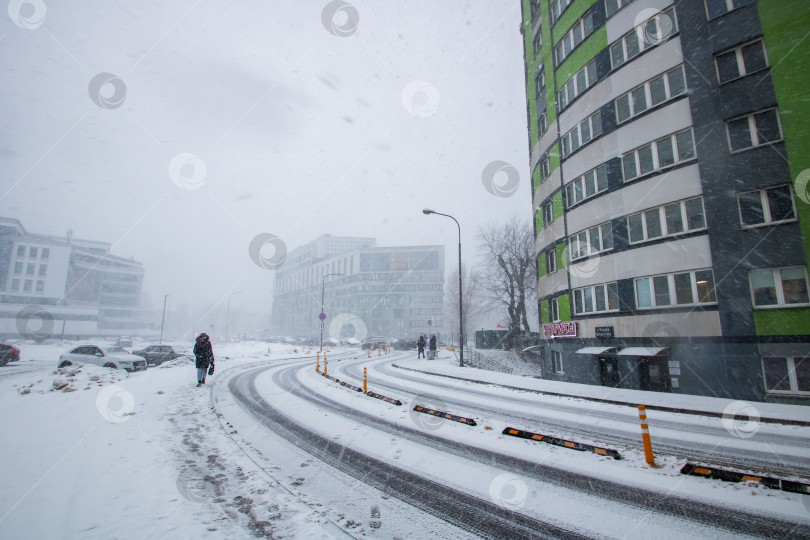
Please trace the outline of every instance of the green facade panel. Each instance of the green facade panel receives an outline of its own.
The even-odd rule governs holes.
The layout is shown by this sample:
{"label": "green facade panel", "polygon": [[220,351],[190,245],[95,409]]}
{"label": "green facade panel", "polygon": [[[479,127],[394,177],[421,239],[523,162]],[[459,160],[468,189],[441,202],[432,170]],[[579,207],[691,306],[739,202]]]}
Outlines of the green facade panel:
{"label": "green facade panel", "polygon": [[547,324],[550,322],[549,309],[549,301],[544,299],[541,303],[540,307],[541,323],[543,324]]}
{"label": "green facade panel", "polygon": [[[586,11],[592,7],[595,3],[604,0],[578,0],[568,7],[558,20],[554,26],[554,31],[553,42],[556,45],[574,23],[584,15]],[[543,16],[545,17],[545,12]]]}
{"label": "green facade panel", "polygon": [[557,82],[558,88],[562,88],[570,79],[574,75],[583,68],[602,50],[608,46],[607,39],[607,31],[605,25],[597,30],[586,40],[561,64],[557,70]]}
{"label": "green facade panel", "polygon": [[558,300],[560,312],[560,317],[561,321],[571,321],[571,320],[570,294],[565,294],[558,297]]}
{"label": "green facade panel", "polygon": [[807,335],[808,333],[810,318],[810,308],[789,308],[785,309],[754,310],[754,319],[758,335]]}

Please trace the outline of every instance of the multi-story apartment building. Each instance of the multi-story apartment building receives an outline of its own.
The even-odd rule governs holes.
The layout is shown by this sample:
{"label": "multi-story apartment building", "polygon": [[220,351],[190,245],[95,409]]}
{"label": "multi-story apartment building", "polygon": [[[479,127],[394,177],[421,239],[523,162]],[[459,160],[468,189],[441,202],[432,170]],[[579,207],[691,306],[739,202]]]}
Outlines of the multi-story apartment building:
{"label": "multi-story apartment building", "polygon": [[[0,334],[10,336],[21,334],[43,338],[52,335],[78,337],[106,335],[139,334],[155,326],[145,321],[139,308],[144,270],[140,262],[111,255],[109,243],[75,239],[69,233],[66,238],[28,233],[18,220],[0,217]],[[38,308],[33,321],[29,320],[34,306]],[[50,326],[40,332],[44,324]]]}
{"label": "multi-story apartment building", "polygon": [[377,336],[400,339],[443,330],[444,246],[376,247],[376,239],[370,238],[323,236],[290,252],[283,263],[276,271],[273,310],[273,332],[299,337],[319,336],[322,293],[327,317],[324,328],[324,338]]}
{"label": "multi-story apartment building", "polygon": [[808,403],[810,392],[810,305],[807,266],[810,253],[810,138],[807,134],[810,47],[802,43],[810,29],[810,3],[797,0],[522,0],[524,52],[541,323],[544,333],[543,376],[553,380],[744,399]]}

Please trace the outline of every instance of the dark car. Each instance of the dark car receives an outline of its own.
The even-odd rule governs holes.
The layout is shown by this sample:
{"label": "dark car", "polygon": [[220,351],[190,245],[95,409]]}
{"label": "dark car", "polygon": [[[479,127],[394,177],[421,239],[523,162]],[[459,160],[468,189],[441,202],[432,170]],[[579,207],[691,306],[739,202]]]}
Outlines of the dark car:
{"label": "dark car", "polygon": [[159,365],[167,361],[173,360],[180,357],[190,357],[192,353],[179,347],[170,345],[150,345],[145,348],[131,353],[143,357],[150,364]]}
{"label": "dark car", "polygon": [[388,347],[389,343],[389,339],[382,337],[367,337],[363,342],[361,346],[361,350],[365,350],[369,349],[374,350]]}
{"label": "dark car", "polygon": [[413,350],[417,349],[417,341],[408,339],[399,339],[393,343],[393,348],[396,350]]}
{"label": "dark car", "polygon": [[6,344],[0,344],[0,366],[5,366],[11,361],[20,361],[20,350],[12,345]]}

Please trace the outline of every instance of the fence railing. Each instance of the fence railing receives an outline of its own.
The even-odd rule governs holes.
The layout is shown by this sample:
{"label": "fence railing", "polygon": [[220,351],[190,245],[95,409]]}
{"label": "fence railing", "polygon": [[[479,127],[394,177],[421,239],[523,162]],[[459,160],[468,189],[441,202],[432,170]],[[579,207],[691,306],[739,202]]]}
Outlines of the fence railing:
{"label": "fence railing", "polygon": [[472,349],[467,349],[465,352],[465,363],[477,368],[504,373],[511,374],[513,369],[497,361],[482,354],[478,350]]}

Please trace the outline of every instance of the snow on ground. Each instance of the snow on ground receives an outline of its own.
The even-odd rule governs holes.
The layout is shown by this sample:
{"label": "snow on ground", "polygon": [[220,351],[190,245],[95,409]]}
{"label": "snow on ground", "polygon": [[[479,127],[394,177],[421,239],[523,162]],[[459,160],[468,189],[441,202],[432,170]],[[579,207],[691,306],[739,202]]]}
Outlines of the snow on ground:
{"label": "snow on ground", "polygon": [[[204,538],[271,537],[282,538],[403,537],[460,538],[466,534],[337,472],[263,428],[232,400],[226,384],[228,377],[252,366],[276,366],[276,372],[292,358],[314,357],[314,350],[286,345],[259,343],[213,345],[218,368],[205,387],[197,388],[192,361],[183,358],[134,374],[86,365],[56,369],[58,355],[76,344],[57,344],[22,344],[22,360],[0,368],[0,428],[4,441],[0,475],[0,538]],[[345,405],[347,416],[328,415],[311,403],[279,391],[270,372],[256,380],[268,401],[284,400],[284,410],[339,441],[487,498],[503,471],[461,459],[437,458],[434,451],[362,426],[350,418],[354,408],[412,427],[416,422],[408,405],[397,407],[357,394],[316,374],[310,361],[295,373],[299,383]],[[623,462],[499,435],[505,418],[494,415],[481,419],[478,430],[445,422],[439,432],[465,443],[559,467],[584,471],[598,478],[623,479],[632,484],[651,486],[700,500],[723,501],[740,508],[762,508],[810,521],[810,497],[741,485],[678,476],[676,459],[661,459],[662,469],[647,469],[638,450],[629,452]],[[589,387],[457,367],[450,354],[443,351],[438,361],[417,361],[406,352],[392,355],[393,362],[411,368],[523,388],[677,407],[688,401],[691,408],[722,412],[727,400]],[[528,511],[546,519],[545,508],[558,508],[553,520],[571,519],[604,528],[603,534],[626,536],[622,523],[633,515],[622,508],[606,513],[600,500],[584,506],[582,498],[534,480],[526,482]],[[808,408],[756,403],[763,415],[806,419]],[[668,537],[689,535],[693,525],[657,515],[653,522],[672,531]],[[340,362],[338,349],[330,362],[330,373],[347,372],[359,354],[350,350]],[[389,362],[385,357],[368,360],[371,374],[373,363]],[[634,530],[630,537],[644,537],[644,530]],[[484,404],[499,407],[495,396]],[[680,414],[699,424],[702,418]],[[422,423],[423,429],[434,432],[430,423]]]}

